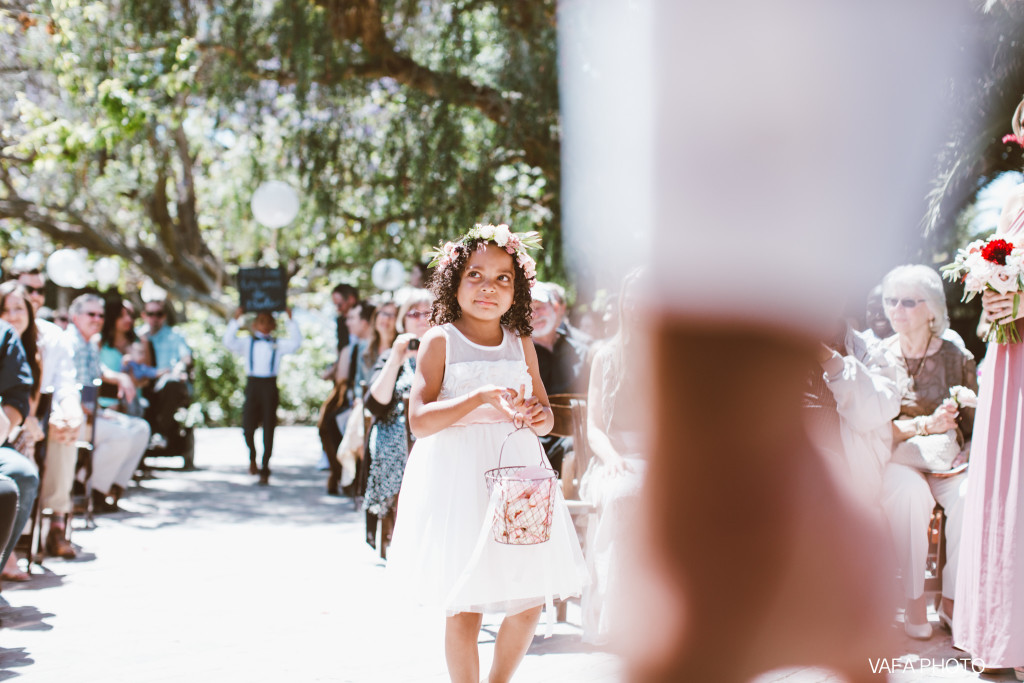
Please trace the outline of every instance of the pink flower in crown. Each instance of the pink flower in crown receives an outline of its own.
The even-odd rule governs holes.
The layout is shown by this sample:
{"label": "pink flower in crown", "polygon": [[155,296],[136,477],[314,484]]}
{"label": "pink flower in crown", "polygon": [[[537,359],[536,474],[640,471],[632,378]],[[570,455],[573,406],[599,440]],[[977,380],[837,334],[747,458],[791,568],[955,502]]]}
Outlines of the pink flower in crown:
{"label": "pink flower in crown", "polygon": [[518,263],[523,269],[527,279],[534,279],[536,276],[536,263],[534,259],[525,253],[520,253],[517,258]]}

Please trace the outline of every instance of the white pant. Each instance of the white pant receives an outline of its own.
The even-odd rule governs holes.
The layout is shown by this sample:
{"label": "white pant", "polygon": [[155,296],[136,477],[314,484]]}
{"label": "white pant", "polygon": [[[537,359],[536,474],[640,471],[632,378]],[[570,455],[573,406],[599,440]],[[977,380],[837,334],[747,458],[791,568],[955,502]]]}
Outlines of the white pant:
{"label": "white pant", "polygon": [[90,482],[92,488],[103,493],[109,493],[111,485],[116,484],[126,489],[130,482],[132,476],[147,448],[150,436],[149,424],[144,420],[108,410],[102,410],[96,419],[92,475]]}
{"label": "white pant", "polygon": [[964,473],[951,477],[938,477],[924,474],[913,468],[889,462],[883,474],[883,504],[889,521],[902,574],[906,598],[917,599],[924,593],[924,572],[928,544],[927,531],[931,514],[936,502],[945,509],[946,562],[942,575],[942,597],[954,599],[968,474]]}
{"label": "white pant", "polygon": [[45,470],[39,492],[40,506],[44,509],[51,509],[56,515],[72,512],[71,489],[74,478],[78,451],[76,443],[59,443],[55,440],[49,440],[47,447]]}

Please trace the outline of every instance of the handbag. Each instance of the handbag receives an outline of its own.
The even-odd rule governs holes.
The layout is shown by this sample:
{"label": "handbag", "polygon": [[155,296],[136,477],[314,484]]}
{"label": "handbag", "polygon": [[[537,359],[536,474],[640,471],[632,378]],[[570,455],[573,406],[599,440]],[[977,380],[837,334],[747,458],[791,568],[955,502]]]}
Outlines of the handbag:
{"label": "handbag", "polygon": [[943,433],[923,435],[916,435],[896,445],[893,451],[892,462],[914,468],[923,472],[944,472],[950,470],[953,462],[961,450],[957,430],[953,429]]}
{"label": "handbag", "polygon": [[363,450],[365,434],[364,430],[365,426],[363,400],[357,397],[354,401],[351,409],[345,411],[347,419],[345,425],[340,425],[342,432],[342,438],[335,456],[342,467],[340,484],[347,487],[354,481],[357,469],[357,462],[360,458]]}

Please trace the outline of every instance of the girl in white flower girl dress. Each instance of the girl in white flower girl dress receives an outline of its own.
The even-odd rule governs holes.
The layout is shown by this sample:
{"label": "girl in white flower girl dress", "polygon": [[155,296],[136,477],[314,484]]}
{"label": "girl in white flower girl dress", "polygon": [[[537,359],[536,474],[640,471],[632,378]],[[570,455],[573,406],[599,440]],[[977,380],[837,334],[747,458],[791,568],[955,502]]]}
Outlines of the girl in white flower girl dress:
{"label": "girl in white flower girl dress", "polygon": [[[477,683],[481,671],[477,643],[483,612],[506,612],[496,639],[488,682],[499,683],[510,680],[532,641],[543,605],[580,593],[587,573],[572,521],[556,486],[550,540],[530,545],[503,545],[492,538],[485,472],[497,467],[501,448],[501,466],[548,465],[536,437],[550,431],[554,420],[538,373],[536,353],[530,335],[530,291],[536,265],[526,250],[540,243],[536,233],[511,233],[507,226],[478,225],[461,239],[438,250],[432,287],[436,296],[431,321],[436,325],[422,338],[410,400],[410,426],[417,439],[409,458],[398,502],[397,517],[387,571],[420,602],[446,612],[445,653],[451,681]],[[513,422],[530,427],[515,432]]]}

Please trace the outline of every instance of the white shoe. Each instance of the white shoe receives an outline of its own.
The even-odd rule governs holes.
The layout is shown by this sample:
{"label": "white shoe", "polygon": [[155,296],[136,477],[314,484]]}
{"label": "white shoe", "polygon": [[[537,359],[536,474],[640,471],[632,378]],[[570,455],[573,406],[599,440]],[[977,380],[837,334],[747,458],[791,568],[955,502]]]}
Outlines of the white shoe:
{"label": "white shoe", "polygon": [[920,640],[927,640],[931,638],[933,634],[933,629],[930,623],[926,622],[923,624],[913,624],[905,619],[904,626],[905,632],[909,637]]}

